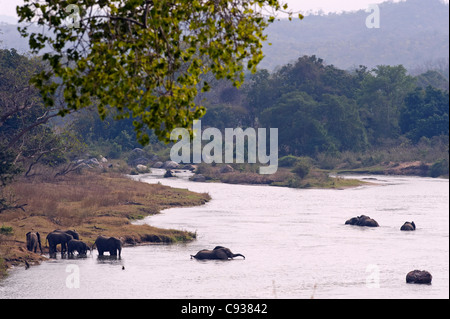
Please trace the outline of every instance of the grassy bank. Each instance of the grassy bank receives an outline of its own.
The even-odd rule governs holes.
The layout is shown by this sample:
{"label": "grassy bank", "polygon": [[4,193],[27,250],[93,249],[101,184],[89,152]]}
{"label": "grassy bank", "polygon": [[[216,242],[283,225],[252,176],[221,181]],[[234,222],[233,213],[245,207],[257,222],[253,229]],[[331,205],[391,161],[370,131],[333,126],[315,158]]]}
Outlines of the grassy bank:
{"label": "grassy bank", "polygon": [[279,167],[275,174],[267,175],[263,175],[259,174],[259,166],[247,164],[232,164],[233,171],[221,172],[223,165],[215,165],[200,164],[195,172],[204,176],[207,181],[234,184],[268,185],[273,186],[297,188],[341,189],[360,186],[367,183],[354,179],[335,178],[330,176],[330,171],[318,169],[313,167],[308,167],[306,174],[299,174],[295,172],[295,165],[284,167]]}
{"label": "grassy bank", "polygon": [[17,209],[3,211],[0,215],[0,269],[22,263],[26,260],[31,263],[41,261],[43,258],[26,250],[25,245],[26,233],[30,231],[38,231],[41,235],[43,247],[47,233],[57,229],[75,229],[80,235],[80,239],[91,245],[99,235],[123,237],[126,245],[133,245],[147,243],[162,243],[185,242],[190,241],[196,238],[196,234],[191,232],[176,230],[159,229],[148,225],[133,225],[132,222],[150,215],[159,213],[163,209],[174,207],[184,207],[201,205],[210,200],[209,194],[198,194],[185,190],[172,188],[158,184],[154,185],[133,181],[119,174],[99,173],[86,173],[79,175],[73,175],[57,179],[48,179],[42,178],[18,180],[4,190],[4,196],[20,206],[26,203],[25,210]]}

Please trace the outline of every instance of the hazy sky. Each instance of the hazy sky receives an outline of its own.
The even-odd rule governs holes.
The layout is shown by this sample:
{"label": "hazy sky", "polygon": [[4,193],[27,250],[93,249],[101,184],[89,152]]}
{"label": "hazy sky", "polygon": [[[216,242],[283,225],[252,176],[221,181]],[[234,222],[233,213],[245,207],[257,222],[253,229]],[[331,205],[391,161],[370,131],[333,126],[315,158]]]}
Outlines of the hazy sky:
{"label": "hazy sky", "polygon": [[[369,4],[378,3],[384,2],[386,0],[283,0],[288,3],[290,8],[296,11],[300,11],[304,13],[310,10],[316,11],[320,9],[326,12],[332,12],[346,10],[354,10],[367,8]],[[19,4],[23,3],[23,0],[0,0],[0,15],[15,16],[15,7]]]}
{"label": "hazy sky", "polygon": [[[299,11],[305,13],[312,10],[313,11],[323,10],[325,12],[336,12],[354,10],[363,9],[367,9],[369,6],[369,4],[381,3],[387,0],[281,0],[288,3],[290,8],[295,11]],[[0,15],[15,16],[15,7],[19,4],[23,3],[23,0],[0,0]],[[394,0],[396,2],[403,0]],[[447,2],[449,0],[444,0]],[[428,1],[430,0],[423,0]]]}

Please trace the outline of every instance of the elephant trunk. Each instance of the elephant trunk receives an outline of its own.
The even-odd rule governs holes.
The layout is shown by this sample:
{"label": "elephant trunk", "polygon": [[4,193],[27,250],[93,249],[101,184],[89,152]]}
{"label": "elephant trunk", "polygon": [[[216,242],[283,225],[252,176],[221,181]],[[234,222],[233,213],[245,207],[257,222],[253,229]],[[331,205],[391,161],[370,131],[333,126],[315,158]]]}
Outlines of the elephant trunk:
{"label": "elephant trunk", "polygon": [[233,254],[232,258],[233,256],[233,258],[236,257],[240,256],[244,258],[245,260],[245,256],[241,254],[237,253],[239,254]]}

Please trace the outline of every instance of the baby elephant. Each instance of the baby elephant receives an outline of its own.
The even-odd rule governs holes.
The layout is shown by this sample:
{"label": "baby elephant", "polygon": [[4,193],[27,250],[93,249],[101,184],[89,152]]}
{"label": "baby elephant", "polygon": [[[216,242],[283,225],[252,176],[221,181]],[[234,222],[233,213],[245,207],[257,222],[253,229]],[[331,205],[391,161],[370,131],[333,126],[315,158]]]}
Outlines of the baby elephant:
{"label": "baby elephant", "polygon": [[400,230],[403,231],[414,231],[416,230],[416,226],[414,222],[413,220],[413,222],[409,223],[411,222],[405,222],[403,226],[402,226]]}
{"label": "baby elephant", "polygon": [[212,259],[213,260],[225,260],[232,259],[235,257],[242,256],[245,260],[245,256],[241,254],[236,254],[232,253],[230,249],[221,246],[217,246],[212,250],[203,250],[199,251],[196,255],[191,255],[191,259],[194,258],[200,260]]}
{"label": "baby elephant", "polygon": [[74,251],[78,251],[78,255],[86,255],[88,250],[90,251],[90,249],[87,244],[79,240],[73,239],[68,242],[68,254],[69,256],[73,256],[74,255]]}

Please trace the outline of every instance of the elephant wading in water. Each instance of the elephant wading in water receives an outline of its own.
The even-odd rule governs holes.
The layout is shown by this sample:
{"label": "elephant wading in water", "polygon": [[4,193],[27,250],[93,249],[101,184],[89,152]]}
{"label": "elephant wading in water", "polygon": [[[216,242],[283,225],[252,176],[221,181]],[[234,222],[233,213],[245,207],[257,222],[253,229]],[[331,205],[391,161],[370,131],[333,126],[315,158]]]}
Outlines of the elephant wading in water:
{"label": "elephant wading in water", "polygon": [[88,250],[90,251],[90,249],[88,245],[80,240],[73,239],[68,242],[68,254],[69,256],[73,256],[74,255],[74,251],[78,251],[78,255],[86,255]]}
{"label": "elephant wading in water", "polygon": [[402,226],[400,230],[403,231],[414,231],[416,230],[416,226],[414,222],[413,220],[413,222],[409,223],[411,222],[405,222],[403,226]]}
{"label": "elephant wading in water", "polygon": [[36,253],[38,246],[42,255],[43,252],[42,249],[40,236],[39,232],[28,232],[26,235],[26,242],[27,250],[32,252]]}
{"label": "elephant wading in water", "polygon": [[46,242],[48,241],[49,248],[49,252],[50,256],[54,255],[57,251],[57,245],[61,244],[61,256],[63,256],[65,251],[67,251],[67,245],[69,241],[73,239],[73,236],[67,233],[59,231],[55,231],[53,232],[48,234],[46,238]]}
{"label": "elephant wading in water", "polygon": [[362,215],[361,216],[355,217],[348,220],[347,220],[345,224],[348,225],[352,225],[366,227],[379,227],[379,224],[373,219],[368,216]]}
{"label": "elephant wading in water", "polygon": [[431,284],[432,280],[432,275],[427,271],[414,270],[414,271],[409,272],[406,277],[406,281],[407,283],[420,284]]}
{"label": "elephant wading in water", "polygon": [[203,250],[199,251],[196,255],[191,255],[191,259],[194,258],[200,260],[225,260],[232,259],[239,256],[244,258],[245,260],[245,256],[241,254],[236,254],[232,253],[230,249],[221,246],[217,246],[212,250]]}
{"label": "elephant wading in water", "polygon": [[117,256],[117,254],[120,259],[121,257],[122,244],[122,240],[114,237],[109,237],[99,236],[92,247],[92,250],[96,247],[98,251],[100,256],[103,256],[104,252],[109,252],[110,256]]}

